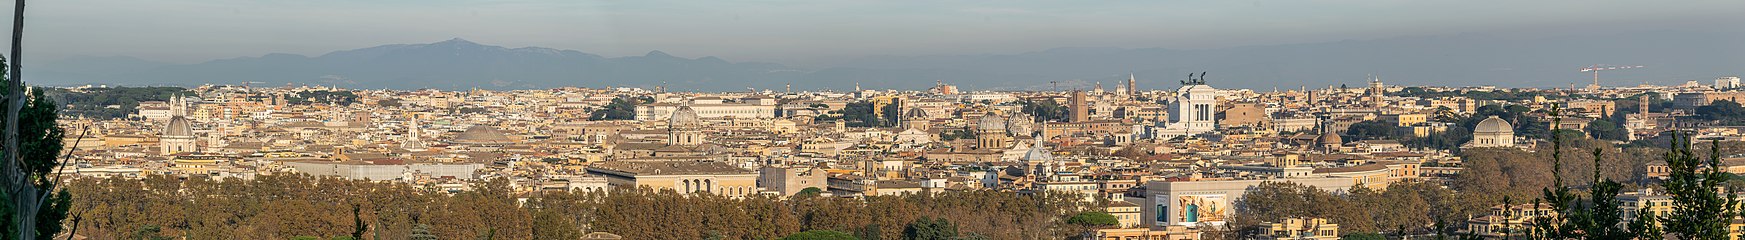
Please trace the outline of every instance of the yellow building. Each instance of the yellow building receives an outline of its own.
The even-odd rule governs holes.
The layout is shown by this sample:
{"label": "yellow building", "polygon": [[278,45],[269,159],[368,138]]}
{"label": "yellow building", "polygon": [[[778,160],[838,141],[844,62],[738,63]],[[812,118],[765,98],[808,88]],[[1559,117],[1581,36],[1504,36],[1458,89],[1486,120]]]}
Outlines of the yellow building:
{"label": "yellow building", "polygon": [[1266,235],[1261,238],[1265,239],[1296,240],[1339,239],[1339,229],[1337,224],[1328,223],[1327,219],[1321,218],[1288,218],[1283,221],[1276,223],[1265,223],[1261,225],[1269,227]]}
{"label": "yellow building", "polygon": [[757,186],[758,172],[744,169],[721,162],[684,160],[669,161],[649,160],[618,160],[597,163],[587,168],[588,174],[606,177],[608,185],[617,188],[649,188],[657,190],[672,190],[684,193],[707,193],[733,197],[746,196],[760,192]]}
{"label": "yellow building", "polygon": [[1495,239],[1507,237],[1516,237],[1525,236],[1534,219],[1541,217],[1556,217],[1549,204],[1519,204],[1517,205],[1497,205],[1492,207],[1489,215],[1468,220],[1468,228],[1460,231],[1462,234],[1475,235],[1488,239]]}
{"label": "yellow building", "polygon": [[1094,230],[1090,239],[1105,240],[1196,240],[1200,239],[1200,233],[1198,229],[1191,228],[1183,226],[1168,226],[1155,229],[1149,228],[1123,228],[1101,229]]}

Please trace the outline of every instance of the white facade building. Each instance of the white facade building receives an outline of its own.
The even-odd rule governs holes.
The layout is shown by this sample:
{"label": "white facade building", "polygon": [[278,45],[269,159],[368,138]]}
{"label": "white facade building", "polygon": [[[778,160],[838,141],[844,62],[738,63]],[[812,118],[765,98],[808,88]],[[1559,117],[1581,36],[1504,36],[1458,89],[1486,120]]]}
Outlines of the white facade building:
{"label": "white facade building", "polygon": [[1162,128],[1157,130],[1156,136],[1166,139],[1182,136],[1192,136],[1211,132],[1217,129],[1215,110],[1218,94],[1218,90],[1200,82],[1190,82],[1177,90],[1177,95],[1171,102],[1169,109],[1168,122],[1163,124]]}

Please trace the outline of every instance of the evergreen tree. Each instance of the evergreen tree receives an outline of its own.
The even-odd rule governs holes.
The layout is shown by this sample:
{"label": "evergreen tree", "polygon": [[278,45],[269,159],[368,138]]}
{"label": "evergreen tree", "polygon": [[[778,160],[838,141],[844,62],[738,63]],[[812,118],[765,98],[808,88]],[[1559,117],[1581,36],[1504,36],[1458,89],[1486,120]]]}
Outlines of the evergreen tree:
{"label": "evergreen tree", "polygon": [[1693,152],[1688,135],[1675,132],[1671,149],[1664,156],[1669,172],[1669,178],[1661,183],[1667,193],[1672,196],[1673,210],[1665,216],[1658,216],[1666,232],[1680,239],[1728,239],[1728,223],[1739,215],[1740,200],[1737,195],[1721,186],[1729,179],[1720,164],[1719,142],[1715,141],[1707,159],[1702,159]]}
{"label": "evergreen tree", "polygon": [[905,227],[903,235],[903,240],[954,240],[958,234],[956,226],[947,219],[922,217],[916,220]]}
{"label": "evergreen tree", "polygon": [[5,168],[5,190],[0,192],[0,199],[7,203],[4,216],[11,223],[3,230],[5,239],[48,239],[62,231],[61,221],[66,218],[71,199],[64,189],[57,189],[57,179],[50,176],[60,163],[58,158],[63,146],[63,131],[56,123],[58,116],[55,103],[47,98],[41,88],[32,89],[27,95],[20,89],[12,89],[23,85],[12,79],[12,85],[0,86],[0,91],[21,95],[7,97],[3,105],[11,106],[15,104],[19,107],[18,111],[9,113],[16,121],[16,132],[7,132],[8,137],[16,138],[16,149],[9,149],[8,153],[16,153],[18,156],[8,156]]}

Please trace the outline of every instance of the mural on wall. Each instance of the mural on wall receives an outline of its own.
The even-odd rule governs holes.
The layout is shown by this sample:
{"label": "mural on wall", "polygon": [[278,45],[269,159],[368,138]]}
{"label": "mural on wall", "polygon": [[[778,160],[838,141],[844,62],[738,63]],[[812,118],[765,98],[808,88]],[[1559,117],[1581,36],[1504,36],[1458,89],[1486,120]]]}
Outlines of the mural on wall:
{"label": "mural on wall", "polygon": [[1221,223],[1225,221],[1229,205],[1223,195],[1184,195],[1177,198],[1176,206],[1180,208],[1176,209],[1177,215],[1177,223],[1187,225],[1204,222],[1207,223]]}

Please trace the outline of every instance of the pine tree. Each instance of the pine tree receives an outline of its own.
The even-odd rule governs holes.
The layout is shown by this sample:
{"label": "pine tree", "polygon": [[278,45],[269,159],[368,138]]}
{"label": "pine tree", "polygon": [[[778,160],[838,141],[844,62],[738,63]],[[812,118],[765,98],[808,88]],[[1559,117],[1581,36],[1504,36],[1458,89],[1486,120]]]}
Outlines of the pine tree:
{"label": "pine tree", "polygon": [[0,90],[9,94],[3,105],[17,108],[16,112],[8,111],[8,117],[15,117],[17,122],[6,124],[17,132],[6,132],[7,137],[15,141],[16,149],[8,149],[7,154],[18,154],[5,157],[5,188],[0,195],[0,201],[6,202],[4,217],[10,224],[3,230],[5,239],[48,239],[62,231],[61,221],[66,218],[70,204],[70,195],[63,189],[57,190],[58,179],[50,176],[57,167],[61,166],[58,158],[63,146],[64,131],[56,124],[58,117],[55,103],[47,98],[40,87],[26,94],[20,81],[9,79],[10,84],[0,86]]}
{"label": "pine tree", "polygon": [[[1592,150],[1593,164],[1592,181],[1589,187],[1589,201],[1584,202],[1564,184],[1561,176],[1562,140],[1565,134],[1554,133],[1552,137],[1553,145],[1552,149],[1554,186],[1543,190],[1544,197],[1535,200],[1536,203],[1542,200],[1549,204],[1559,216],[1553,217],[1544,217],[1535,219],[1531,231],[1535,238],[1544,239],[1653,239],[1658,238],[1659,234],[1653,223],[1653,217],[1643,217],[1626,224],[1622,222],[1621,209],[1616,201],[1616,197],[1622,190],[1622,184],[1599,176],[1603,150],[1598,148]],[[1553,124],[1560,124],[1561,118],[1553,119]],[[1556,116],[1557,108],[1552,107],[1552,116]],[[1645,208],[1637,214],[1649,214]]]}
{"label": "pine tree", "polygon": [[1739,215],[1740,200],[1737,195],[1721,186],[1729,177],[1721,168],[1719,160],[1719,142],[1715,141],[1707,159],[1700,159],[1691,149],[1691,140],[1687,139],[1688,135],[1675,132],[1671,148],[1663,157],[1670,171],[1669,178],[1661,184],[1672,197],[1673,211],[1659,218],[1666,232],[1680,239],[1728,239],[1727,224]]}

